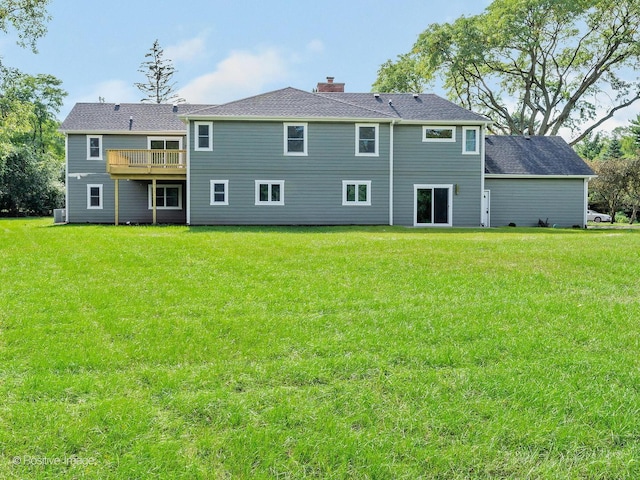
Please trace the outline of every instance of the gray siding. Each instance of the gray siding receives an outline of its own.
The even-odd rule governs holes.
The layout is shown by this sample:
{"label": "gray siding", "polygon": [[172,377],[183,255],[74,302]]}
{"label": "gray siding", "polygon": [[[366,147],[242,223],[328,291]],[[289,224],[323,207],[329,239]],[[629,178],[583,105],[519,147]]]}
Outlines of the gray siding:
{"label": "gray siding", "polygon": [[518,226],[536,226],[539,219],[548,220],[551,225],[555,224],[562,227],[570,227],[574,225],[583,226],[585,210],[584,185],[584,179],[531,179],[487,178],[485,182],[485,188],[491,192],[490,220],[491,226],[497,227],[514,223]]}
{"label": "gray siding", "polygon": [[[86,147],[86,135],[68,135],[67,143],[68,155],[68,191],[67,214],[69,223],[115,223],[115,189],[114,182],[106,172],[106,149],[147,149],[147,135],[103,135],[103,161],[87,160]],[[150,181],[119,180],[120,223],[152,223],[152,212],[148,207],[148,186]],[[157,185],[168,184],[182,184],[183,198],[181,210],[157,210],[157,222],[162,223],[186,223],[186,193],[185,182],[173,181],[159,181]],[[89,184],[103,185],[103,209],[87,209],[87,188]]]}
{"label": "gray siding", "polygon": [[[456,142],[422,142],[422,125],[397,125],[394,130],[394,225],[414,226],[414,184],[445,184],[458,185],[458,194],[453,194],[452,218],[454,226],[472,226],[476,227],[480,225],[481,203],[482,149],[479,155],[462,155],[462,127],[457,127]],[[484,148],[484,142],[479,139],[481,148]]]}
{"label": "gray siding", "polygon": [[[308,156],[284,156],[284,137],[283,122],[215,122],[214,127],[214,144],[212,153],[190,151],[191,224],[305,224],[312,225],[335,224],[387,224],[389,215],[389,125],[379,124],[379,157],[355,156],[355,123],[308,123]],[[342,180],[371,181],[371,206],[342,206]],[[255,180],[284,180],[284,205],[255,205]],[[229,180],[229,206],[210,206],[210,180]]]}

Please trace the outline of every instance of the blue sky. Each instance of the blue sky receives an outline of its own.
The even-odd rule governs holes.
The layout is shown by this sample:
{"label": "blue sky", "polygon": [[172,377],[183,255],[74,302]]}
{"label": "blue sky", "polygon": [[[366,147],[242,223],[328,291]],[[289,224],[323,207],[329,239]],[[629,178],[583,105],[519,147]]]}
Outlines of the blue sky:
{"label": "blue sky", "polygon": [[419,35],[429,24],[450,21],[460,16],[478,14],[489,4],[489,0],[449,0],[442,2],[427,0],[349,0],[326,2],[243,0],[236,1],[186,0],[160,3],[155,0],[112,0],[105,2],[90,0],[52,0],[48,9],[51,15],[47,35],[38,42],[38,55],[15,45],[15,37],[0,36],[0,53],[3,63],[31,74],[48,73],[61,79],[68,95],[59,117],[64,118],[75,102],[97,102],[100,96],[108,102],[138,102],[143,96],[133,83],[146,81],[138,70],[156,37],[168,58],[172,60],[177,72],[174,77],[182,97],[191,103],[221,103],[288,86],[310,90],[329,75],[346,84],[346,90],[352,92],[369,92],[380,64],[409,50]]}
{"label": "blue sky", "polygon": [[[31,74],[48,73],[58,77],[69,94],[59,115],[62,120],[76,102],[97,102],[101,96],[108,102],[139,102],[143,95],[133,84],[146,81],[138,70],[154,41],[158,39],[167,59],[171,59],[177,71],[174,77],[181,96],[191,103],[222,103],[289,86],[309,91],[328,76],[346,84],[346,92],[369,92],[380,65],[387,60],[409,51],[420,33],[433,23],[449,22],[462,15],[473,15],[483,11],[492,0],[348,0],[325,2],[282,0],[188,0],[165,2],[154,0],[111,0],[107,2],[92,0],[50,0],[48,34],[38,42],[38,55],[16,46],[14,36],[0,35],[0,54],[5,64]],[[628,118],[635,117],[640,107],[633,107],[605,124],[605,129],[628,124]]]}

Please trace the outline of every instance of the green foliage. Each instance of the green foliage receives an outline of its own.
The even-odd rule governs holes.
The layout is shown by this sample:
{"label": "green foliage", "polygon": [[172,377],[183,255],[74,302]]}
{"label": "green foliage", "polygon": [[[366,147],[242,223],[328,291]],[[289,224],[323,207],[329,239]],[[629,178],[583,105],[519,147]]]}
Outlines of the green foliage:
{"label": "green foliage", "polygon": [[[610,157],[603,160],[590,162],[590,166],[598,176],[590,181],[589,185],[590,203],[594,204],[599,203],[606,205],[607,211],[612,216],[612,222],[628,220],[631,224],[635,221],[640,204],[640,158],[626,159],[618,157]],[[631,216],[624,219],[620,215],[616,216],[621,207],[630,208]]]}
{"label": "green foliage", "polygon": [[[581,132],[574,141],[578,141],[619,110],[640,99],[640,90],[636,81],[623,78],[619,72],[638,67],[640,57],[640,31],[635,27],[640,21],[640,3],[636,0],[623,0],[613,3],[601,0],[494,0],[481,15],[462,17],[451,23],[430,25],[419,37],[412,51],[382,65],[373,88],[379,91],[405,91],[416,84],[425,85],[440,81],[451,99],[468,108],[488,116],[494,121],[496,131],[508,134],[557,135],[562,127]],[[594,97],[612,91],[617,93],[610,104],[594,102]]]}
{"label": "green foliage", "polygon": [[33,215],[50,215],[52,210],[62,206],[64,202],[64,187],[61,181],[63,174],[62,166],[48,154],[38,154],[28,147],[18,148],[17,147],[4,148],[0,150],[0,214],[15,216],[20,214]]}
{"label": "green foliage", "polygon": [[49,0],[0,0],[0,31],[6,33],[13,29],[17,32],[19,40],[18,45],[25,47],[29,47],[35,54],[37,40],[46,34],[47,30],[45,24],[50,18],[46,10]]}
{"label": "green foliage", "polygon": [[[632,479],[640,478],[640,415],[640,359],[637,288],[640,271],[640,231],[558,230],[553,229],[423,230],[400,228],[234,228],[51,226],[51,221],[0,220],[0,300],[2,395],[0,478],[410,478],[455,479],[537,478]],[[72,465],[33,464],[32,459],[78,459]]]}
{"label": "green foliage", "polygon": [[179,98],[175,91],[176,82],[171,82],[175,71],[171,60],[163,58],[164,52],[156,38],[149,52],[145,56],[148,60],[143,62],[140,67],[139,72],[145,75],[147,79],[147,83],[135,83],[135,86],[147,96],[140,101],[154,103],[177,102],[184,102],[184,99]]}
{"label": "green foliage", "polygon": [[0,142],[11,143],[17,145],[30,145],[35,150],[43,153],[48,152],[52,153],[62,160],[64,156],[64,137],[58,131],[58,123],[56,116],[63,104],[63,99],[68,93],[61,88],[62,82],[54,76],[45,74],[31,75],[22,74],[16,71],[10,71],[4,76],[4,81],[0,82],[0,119],[3,119],[3,127],[0,127]]}
{"label": "green foliage", "polygon": [[630,120],[630,124],[629,129],[631,139],[632,138],[634,146],[636,150],[640,150],[640,114],[638,114],[635,119]]}
{"label": "green foliage", "polygon": [[604,160],[619,159],[623,158],[621,145],[620,141],[617,137],[613,137],[608,143],[604,152]]}
{"label": "green foliage", "polygon": [[598,158],[605,147],[605,140],[603,136],[599,131],[594,135],[588,135],[574,145],[574,149],[579,156],[585,160],[594,160]]}

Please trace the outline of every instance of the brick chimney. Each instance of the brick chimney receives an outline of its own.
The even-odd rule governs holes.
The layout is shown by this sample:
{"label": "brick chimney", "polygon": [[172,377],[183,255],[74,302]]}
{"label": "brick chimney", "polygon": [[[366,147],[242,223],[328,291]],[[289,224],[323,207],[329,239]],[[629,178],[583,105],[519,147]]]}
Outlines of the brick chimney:
{"label": "brick chimney", "polygon": [[344,83],[334,83],[334,77],[326,77],[326,83],[320,81],[317,85],[317,92],[335,92],[344,93]]}

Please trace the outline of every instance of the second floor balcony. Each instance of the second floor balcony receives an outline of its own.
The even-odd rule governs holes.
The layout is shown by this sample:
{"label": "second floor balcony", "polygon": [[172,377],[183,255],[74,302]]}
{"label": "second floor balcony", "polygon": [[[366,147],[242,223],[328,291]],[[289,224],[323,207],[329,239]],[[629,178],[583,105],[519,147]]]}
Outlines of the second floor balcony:
{"label": "second floor balcony", "polygon": [[107,150],[107,173],[114,177],[138,179],[151,178],[152,176],[170,179],[182,178],[186,178],[186,150],[159,150],[151,149],[145,150],[120,149],[116,150]]}

